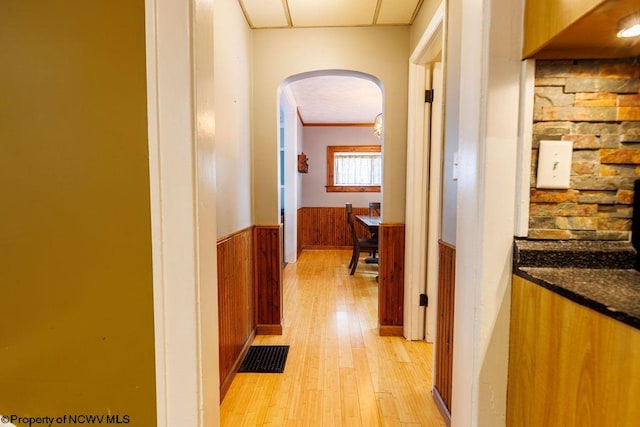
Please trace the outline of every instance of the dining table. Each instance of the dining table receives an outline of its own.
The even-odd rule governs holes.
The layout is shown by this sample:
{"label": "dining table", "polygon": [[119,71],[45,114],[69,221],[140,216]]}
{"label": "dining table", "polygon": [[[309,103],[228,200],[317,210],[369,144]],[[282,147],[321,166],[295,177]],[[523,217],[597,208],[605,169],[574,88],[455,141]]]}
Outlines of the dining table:
{"label": "dining table", "polygon": [[372,234],[377,234],[378,232],[381,221],[381,216],[356,215],[355,217],[357,221],[369,229]]}

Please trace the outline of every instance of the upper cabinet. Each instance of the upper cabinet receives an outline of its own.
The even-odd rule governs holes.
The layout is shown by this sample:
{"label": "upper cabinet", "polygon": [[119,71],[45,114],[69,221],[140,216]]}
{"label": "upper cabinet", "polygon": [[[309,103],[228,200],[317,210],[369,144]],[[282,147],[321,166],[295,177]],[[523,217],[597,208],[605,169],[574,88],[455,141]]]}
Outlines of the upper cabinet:
{"label": "upper cabinet", "polygon": [[523,58],[554,59],[607,58],[618,58],[640,56],[640,37],[623,39],[617,37],[619,21],[628,16],[640,12],[640,0],[527,0],[525,8]]}

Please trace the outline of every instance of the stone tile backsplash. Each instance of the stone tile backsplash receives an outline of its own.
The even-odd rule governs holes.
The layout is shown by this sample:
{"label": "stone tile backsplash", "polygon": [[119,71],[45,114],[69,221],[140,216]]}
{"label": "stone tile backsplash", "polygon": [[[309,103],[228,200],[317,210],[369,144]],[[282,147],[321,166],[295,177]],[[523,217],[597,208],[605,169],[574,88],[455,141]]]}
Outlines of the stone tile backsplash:
{"label": "stone tile backsplash", "polygon": [[[529,237],[535,239],[626,240],[630,238],[634,181],[640,177],[640,57],[620,60],[595,60],[537,61],[536,65],[529,230]],[[540,140],[573,140],[573,151],[570,190],[536,189],[537,154]]]}

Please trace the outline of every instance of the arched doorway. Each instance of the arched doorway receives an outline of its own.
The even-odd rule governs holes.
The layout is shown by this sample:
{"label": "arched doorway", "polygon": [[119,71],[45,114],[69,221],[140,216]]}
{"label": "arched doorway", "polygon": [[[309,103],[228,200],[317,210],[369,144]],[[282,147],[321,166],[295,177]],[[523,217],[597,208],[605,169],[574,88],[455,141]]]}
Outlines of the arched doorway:
{"label": "arched doorway", "polygon": [[[280,119],[279,145],[280,149],[280,160],[279,204],[284,225],[284,262],[295,262],[298,253],[304,243],[298,235],[297,210],[303,206],[324,207],[343,207],[346,202],[364,206],[370,201],[380,202],[382,193],[329,192],[325,190],[326,163],[325,154],[327,145],[339,145],[348,141],[354,145],[380,144],[384,148],[383,136],[377,137],[371,132],[375,117],[383,112],[383,94],[381,82],[374,77],[361,72],[342,70],[322,70],[298,74],[285,79],[280,86],[278,99]],[[309,159],[310,167],[307,172],[298,172],[298,155],[303,153]],[[305,128],[309,137],[305,143]]]}

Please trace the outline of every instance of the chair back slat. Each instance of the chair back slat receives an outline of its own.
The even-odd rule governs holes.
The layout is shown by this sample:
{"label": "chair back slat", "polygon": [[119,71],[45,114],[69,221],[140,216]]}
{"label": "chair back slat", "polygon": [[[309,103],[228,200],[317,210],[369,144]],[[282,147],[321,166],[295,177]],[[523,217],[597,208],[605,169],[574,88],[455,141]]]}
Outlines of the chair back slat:
{"label": "chair back slat", "polygon": [[381,203],[379,202],[369,202],[369,216],[380,216],[381,207]]}
{"label": "chair back slat", "polygon": [[354,245],[357,245],[358,241],[357,233],[356,233],[354,220],[352,204],[347,202],[346,207],[346,213],[348,225],[350,229],[351,235],[353,242]]}

